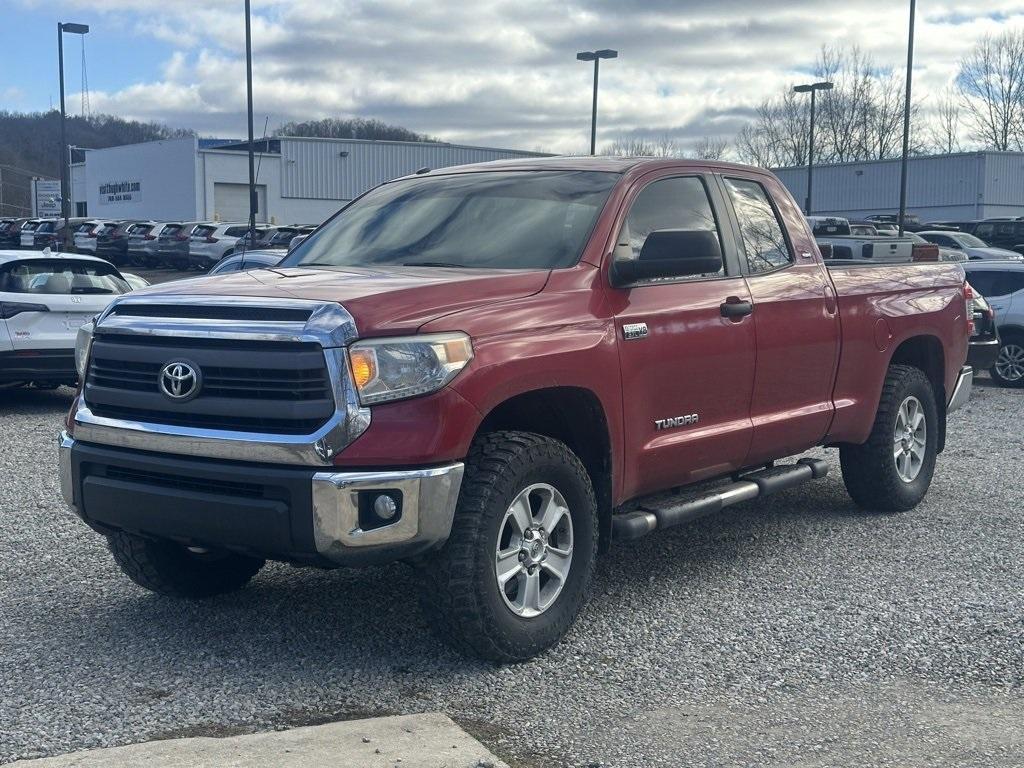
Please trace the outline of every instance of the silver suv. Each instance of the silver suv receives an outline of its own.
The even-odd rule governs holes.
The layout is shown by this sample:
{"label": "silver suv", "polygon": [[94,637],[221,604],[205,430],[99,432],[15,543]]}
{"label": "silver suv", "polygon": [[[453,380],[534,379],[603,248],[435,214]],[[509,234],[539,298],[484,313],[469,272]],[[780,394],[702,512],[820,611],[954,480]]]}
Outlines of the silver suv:
{"label": "silver suv", "polygon": [[994,312],[1001,343],[996,361],[991,370],[992,377],[1003,386],[1024,387],[1024,263],[1017,261],[971,261],[963,264],[971,286],[987,300]]}

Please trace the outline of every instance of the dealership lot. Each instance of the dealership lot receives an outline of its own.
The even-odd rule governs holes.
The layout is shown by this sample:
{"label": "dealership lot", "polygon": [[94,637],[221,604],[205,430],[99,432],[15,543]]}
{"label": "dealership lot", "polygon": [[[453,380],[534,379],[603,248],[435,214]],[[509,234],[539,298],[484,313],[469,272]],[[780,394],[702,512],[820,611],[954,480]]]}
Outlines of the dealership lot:
{"label": "dealership lot", "polygon": [[0,761],[185,734],[220,735],[375,714],[444,711],[515,766],[794,764],[890,765],[919,764],[1021,765],[1024,760],[1024,525],[1020,513],[1020,461],[1024,431],[1019,392],[994,387],[982,376],[969,406],[951,418],[949,443],[925,503],[904,515],[870,516],[859,513],[845,494],[835,461],[829,479],[616,549],[599,561],[594,597],[567,641],[529,664],[498,667],[457,656],[432,640],[413,597],[412,572],[400,564],[361,571],[322,572],[272,565],[243,592],[196,604],[146,594],[122,577],[97,537],[63,509],[57,488],[55,440],[71,391],[0,393],[0,424],[6,445],[0,463],[0,547],[0,747]]}

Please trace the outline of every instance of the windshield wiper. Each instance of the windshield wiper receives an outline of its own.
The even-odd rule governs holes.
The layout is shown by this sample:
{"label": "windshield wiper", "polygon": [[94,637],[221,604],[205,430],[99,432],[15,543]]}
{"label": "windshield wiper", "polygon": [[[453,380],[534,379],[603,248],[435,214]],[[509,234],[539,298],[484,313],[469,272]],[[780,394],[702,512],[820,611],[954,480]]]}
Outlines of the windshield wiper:
{"label": "windshield wiper", "polygon": [[417,261],[413,262],[404,262],[401,266],[420,267],[435,267],[458,268],[466,268],[467,265],[448,262],[434,261]]}

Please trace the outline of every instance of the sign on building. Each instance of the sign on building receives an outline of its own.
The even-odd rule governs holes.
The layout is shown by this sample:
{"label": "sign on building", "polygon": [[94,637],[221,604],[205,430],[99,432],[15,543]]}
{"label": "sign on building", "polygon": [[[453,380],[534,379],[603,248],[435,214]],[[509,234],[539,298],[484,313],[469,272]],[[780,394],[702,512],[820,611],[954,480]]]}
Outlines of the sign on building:
{"label": "sign on building", "polygon": [[99,203],[104,204],[141,201],[141,181],[135,180],[122,180],[124,181],[107,182],[99,183]]}
{"label": "sign on building", "polygon": [[61,181],[51,179],[33,179],[34,197],[33,215],[40,217],[59,217],[61,213]]}

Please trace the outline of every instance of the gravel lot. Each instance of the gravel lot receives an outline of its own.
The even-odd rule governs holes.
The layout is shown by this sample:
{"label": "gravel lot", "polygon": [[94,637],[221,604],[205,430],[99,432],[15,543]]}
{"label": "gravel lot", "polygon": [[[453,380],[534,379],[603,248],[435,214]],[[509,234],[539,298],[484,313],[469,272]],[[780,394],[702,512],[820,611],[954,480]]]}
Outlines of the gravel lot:
{"label": "gravel lot", "polygon": [[412,594],[411,572],[398,565],[363,571],[324,572],[269,566],[243,592],[201,603],[179,602],[145,593],[120,575],[99,539],[63,509],[56,480],[55,437],[71,396],[67,390],[0,394],[0,549],[0,761],[178,735],[227,734],[374,714],[443,710],[515,766],[776,766],[1024,765],[1024,523],[1020,514],[1024,393],[997,389],[983,379],[969,407],[955,415],[930,495],[916,511],[879,517],[857,512],[845,494],[836,465],[829,479],[616,549],[600,562],[594,597],[567,642],[533,663],[501,668],[460,658],[431,640]]}

